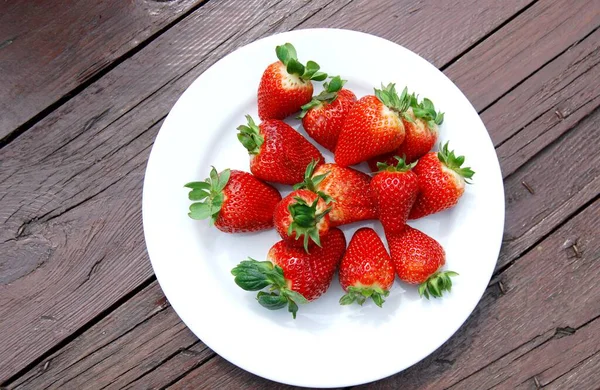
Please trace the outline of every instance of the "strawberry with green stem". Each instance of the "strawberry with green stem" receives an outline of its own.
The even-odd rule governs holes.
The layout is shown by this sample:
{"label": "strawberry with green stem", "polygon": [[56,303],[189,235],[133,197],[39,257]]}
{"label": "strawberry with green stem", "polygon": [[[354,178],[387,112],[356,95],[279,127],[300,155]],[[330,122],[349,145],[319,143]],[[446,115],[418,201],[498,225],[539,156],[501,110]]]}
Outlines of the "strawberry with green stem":
{"label": "strawberry with green stem", "polygon": [[247,150],[250,157],[250,171],[261,180],[292,185],[302,180],[304,168],[313,160],[319,162],[324,160],[318,149],[299,133],[286,123],[280,120],[273,119],[264,121],[257,126],[250,115],[246,115],[247,125],[242,125],[237,128],[239,132],[237,136],[239,141]]}
{"label": "strawberry with green stem", "polygon": [[230,233],[259,231],[273,227],[273,217],[275,208],[281,199],[280,193],[273,187],[261,181],[249,173],[226,169],[219,174],[213,166],[210,172],[210,176],[205,181],[188,183],[184,186],[192,190],[189,193],[189,199],[194,202],[190,206],[189,218],[200,220],[209,219],[219,230]]}
{"label": "strawberry with green stem", "polygon": [[395,164],[394,156],[404,156],[406,163],[411,163],[416,161],[432,149],[437,140],[439,132],[439,127],[443,122],[444,118],[444,114],[436,110],[433,102],[425,97],[420,103],[412,93],[410,107],[406,112],[402,119],[405,130],[405,138],[403,143],[393,152],[379,156],[369,160],[369,165],[372,171],[378,171],[377,162],[383,162],[390,165]]}
{"label": "strawberry with green stem", "polygon": [[334,227],[322,241],[323,246],[315,248],[310,253],[306,253],[302,248],[291,247],[284,241],[279,241],[269,250],[266,261],[261,262],[251,259],[242,262],[232,270],[237,285],[247,291],[258,291],[268,287],[268,292],[260,291],[257,296],[258,303],[267,309],[275,310],[287,307],[295,319],[298,309],[298,305],[313,301],[320,297],[329,287],[337,266],[345,251],[346,241],[343,232]]}
{"label": "strawberry with green stem", "polygon": [[402,158],[396,156],[396,165],[391,166],[383,163],[378,164],[380,170],[376,174],[371,181],[371,188],[375,202],[379,210],[379,218],[386,234],[393,234],[403,230],[418,193],[418,180],[416,175],[412,171],[414,164],[406,164]]}
{"label": "strawberry with green stem", "polygon": [[371,177],[365,173],[346,167],[341,167],[336,164],[323,164],[317,167],[314,161],[306,168],[304,181],[295,185],[294,189],[305,188],[316,193],[329,203],[331,210],[329,217],[331,226],[338,226],[364,220],[377,219],[378,213],[370,186]]}
{"label": "strawberry with green stem", "polygon": [[328,82],[323,85],[324,89],[321,93],[313,97],[311,101],[307,104],[302,106],[302,111],[299,117],[302,121],[303,126],[309,136],[311,137],[318,143],[331,151],[335,151],[336,144],[344,122],[348,113],[357,99],[353,92],[343,87],[346,80],[342,80],[340,76],[335,76]]}
{"label": "strawberry with green stem", "polygon": [[274,219],[275,227],[280,236],[291,246],[302,246],[307,253],[313,245],[321,247],[321,239],[328,234],[330,227],[329,213],[331,209],[323,198],[311,191],[304,189],[292,191],[275,206]]}
{"label": "strawberry with green stem", "polygon": [[279,61],[270,64],[263,73],[258,90],[258,112],[261,120],[272,119],[283,119],[296,112],[300,111],[301,107],[311,101],[313,92],[313,86],[311,80],[322,81],[326,79],[327,74],[319,71],[320,67],[315,61],[309,61],[304,65],[298,61],[296,50],[292,44],[288,43],[276,47],[276,54]]}
{"label": "strawberry with green stem", "polygon": [[389,290],[392,286],[395,276],[394,268],[390,257],[377,233],[372,228],[361,228],[355,232],[349,244],[345,254],[340,264],[339,270],[340,284],[346,293],[340,300],[340,304],[347,305],[356,302],[361,305],[370,297],[377,306],[381,307],[385,299],[389,294]]}
{"label": "strawberry with green stem", "polygon": [[411,98],[406,89],[398,96],[395,85],[391,83],[381,89],[375,89],[375,95],[364,96],[353,105],[345,119],[335,150],[335,160],[337,164],[344,167],[366,161],[374,157],[396,150],[403,143],[405,136],[405,130],[402,120],[410,106]]}
{"label": "strawberry with green stem", "polygon": [[450,150],[448,141],[444,146],[440,146],[440,151],[436,153],[432,152],[427,154],[420,159],[413,170],[417,176],[419,185],[419,193],[409,216],[410,219],[416,219],[445,210],[452,207],[457,204],[464,192],[466,184],[469,184],[474,172],[471,168],[462,166],[465,160],[465,156],[456,156],[454,152]]}
{"label": "strawberry with green stem", "polygon": [[431,296],[437,298],[442,297],[443,293],[451,291],[452,283],[450,278],[459,275],[454,271],[440,271],[445,264],[445,252],[443,248],[435,239],[416,229],[406,225],[402,232],[386,235],[392,261],[397,274],[402,281],[412,284],[419,284],[419,294],[427,299]]}

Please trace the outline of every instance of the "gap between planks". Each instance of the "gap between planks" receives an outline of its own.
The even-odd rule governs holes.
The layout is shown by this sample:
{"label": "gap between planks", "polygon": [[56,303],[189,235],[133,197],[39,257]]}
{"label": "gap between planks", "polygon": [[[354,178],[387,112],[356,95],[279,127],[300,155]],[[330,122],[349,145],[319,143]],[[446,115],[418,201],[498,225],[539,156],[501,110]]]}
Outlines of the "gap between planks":
{"label": "gap between planks", "polygon": [[5,147],[56,110],[68,102],[82,92],[87,88],[105,76],[122,63],[142,50],[147,46],[174,26],[212,0],[205,0],[202,2],[192,7],[186,11],[128,51],[124,53],[71,90],[66,92],[65,94],[33,116],[24,123],[11,131],[0,140],[0,149]]}

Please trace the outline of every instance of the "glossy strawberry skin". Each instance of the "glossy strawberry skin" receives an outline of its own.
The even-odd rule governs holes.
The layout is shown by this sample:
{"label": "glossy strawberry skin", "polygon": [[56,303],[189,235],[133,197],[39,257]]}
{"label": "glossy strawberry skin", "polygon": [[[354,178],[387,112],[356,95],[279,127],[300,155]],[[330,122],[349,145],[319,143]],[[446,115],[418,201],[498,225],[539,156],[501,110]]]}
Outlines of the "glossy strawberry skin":
{"label": "glossy strawberry skin", "polygon": [[258,90],[258,113],[261,120],[274,119],[279,119],[281,120],[301,110],[301,106],[309,102],[312,98],[313,90],[313,86],[311,80],[302,80],[298,75],[291,75],[287,72],[286,67],[282,62],[278,61],[269,65],[262,75]]}
{"label": "glossy strawberry skin", "polygon": [[413,123],[403,118],[403,124],[405,128],[405,139],[398,149],[392,152],[369,160],[369,167],[374,172],[378,170],[377,165],[378,162],[383,162],[387,164],[392,165],[396,163],[395,155],[401,157],[405,156],[405,162],[409,164],[417,160],[429,152],[430,152],[437,141],[438,135],[438,129],[436,124],[432,129],[423,119],[415,118],[410,109],[407,114],[412,116]]}
{"label": "glossy strawberry skin", "polygon": [[309,301],[313,301],[327,291],[339,263],[345,252],[346,242],[343,232],[334,227],[322,240],[322,247],[316,247],[308,254],[301,248],[289,246],[286,241],[280,241],[273,246],[268,253],[267,260],[282,268],[290,289],[301,294]]}
{"label": "glossy strawberry skin", "polygon": [[220,212],[214,224],[219,230],[230,233],[251,232],[263,230],[273,227],[273,217],[276,205],[281,201],[281,196],[278,190],[268,184],[264,183],[249,173],[235,170],[232,170],[230,178],[223,190],[224,196],[224,200]]}
{"label": "glossy strawberry skin", "polygon": [[416,174],[409,170],[404,172],[396,172],[382,171],[376,174],[371,181],[371,188],[375,202],[379,211],[379,218],[386,234],[393,234],[398,233],[403,230],[409,214],[417,197],[418,189],[418,180]]}
{"label": "glossy strawberry skin", "polygon": [[396,150],[404,140],[405,132],[400,116],[383,104],[376,96],[368,95],[358,100],[353,106],[347,116],[341,131],[335,151],[335,160],[337,164],[344,167],[362,162],[374,157]]}
{"label": "glossy strawberry skin", "polygon": [[[296,197],[304,199],[308,204],[312,204],[318,198],[317,209],[318,212],[323,212],[327,209],[327,205],[324,200],[320,198],[314,192],[304,189],[300,189],[292,192],[285,197],[275,206],[275,210],[273,216],[274,223],[276,230],[284,241],[289,245],[295,247],[303,247],[303,239],[298,237],[293,231],[291,235],[288,235],[289,228],[292,221],[292,216],[288,207],[296,202]],[[330,222],[328,214],[321,219],[317,225],[318,232],[321,238],[327,235],[330,230]],[[309,248],[316,246],[311,242]]]}
{"label": "glossy strawberry skin", "polygon": [[413,284],[419,284],[424,283],[427,279],[441,268],[445,263],[445,252],[441,245],[434,239],[422,232],[407,225],[400,233],[392,234],[386,234],[386,236],[392,260],[397,274],[402,281]]}
{"label": "glossy strawberry skin", "polygon": [[341,89],[337,94],[337,98],[331,103],[324,102],[321,106],[309,109],[302,120],[303,126],[309,136],[313,138],[318,143],[329,150],[334,152],[344,122],[350,110],[357,99],[354,93],[347,89]]}
{"label": "glossy strawberry skin", "polygon": [[364,173],[351,168],[341,167],[338,164],[323,164],[316,169],[313,176],[321,175],[327,173],[326,177],[316,186],[317,191],[321,191],[335,200],[330,204],[331,210],[329,217],[331,226],[338,226],[364,220],[377,219],[378,213],[372,193],[370,184],[371,180],[370,176]]}
{"label": "glossy strawberry skin", "polygon": [[279,183],[292,185],[302,180],[304,171],[307,165],[313,160],[321,162],[325,160],[318,149],[299,133],[290,126],[284,122],[279,120],[266,120],[259,125],[260,135],[264,138],[264,142],[261,146],[257,155],[251,155],[250,166],[250,170],[254,175],[262,180]]}
{"label": "glossy strawberry skin", "polygon": [[379,287],[384,290],[389,290],[394,282],[395,274],[394,268],[390,257],[381,240],[375,231],[370,228],[362,228],[356,231],[349,244],[345,254],[340,264],[339,272],[340,282],[343,289],[347,291],[349,286],[362,287]]}
{"label": "glossy strawberry skin", "polygon": [[411,219],[417,219],[452,207],[457,204],[465,189],[465,182],[463,178],[455,172],[445,167],[443,163],[439,160],[437,153],[431,152],[421,158],[413,170],[418,177],[419,189],[419,194],[411,211],[409,217]]}

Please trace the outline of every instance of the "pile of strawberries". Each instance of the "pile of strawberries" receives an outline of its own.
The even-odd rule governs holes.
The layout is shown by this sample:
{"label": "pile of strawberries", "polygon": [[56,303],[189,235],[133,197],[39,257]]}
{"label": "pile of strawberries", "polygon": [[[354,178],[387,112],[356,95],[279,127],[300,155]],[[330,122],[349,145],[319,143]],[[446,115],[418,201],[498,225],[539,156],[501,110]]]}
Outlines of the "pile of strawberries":
{"label": "pile of strawberries", "polygon": [[[403,282],[419,285],[420,296],[439,297],[451,289],[454,272],[441,270],[445,263],[445,251],[436,240],[406,224],[408,219],[416,219],[450,208],[457,203],[474,172],[463,166],[464,157],[455,155],[445,143],[437,153],[430,151],[438,139],[438,127],[444,119],[429,99],[420,99],[404,89],[399,95],[393,83],[376,90],[374,94],[357,99],[353,92],[344,88],[345,81],[338,76],[329,78],[320,94],[313,96],[313,81],[325,81],[328,77],[315,62],[299,63],[294,46],[287,43],[275,49],[279,61],[267,66],[258,89],[258,113],[262,122],[258,126],[249,115],[246,124],[238,127],[238,139],[250,155],[250,173],[226,169],[219,173],[213,168],[206,181],[189,183],[190,217],[194,219],[208,219],[221,231],[232,233],[258,231],[275,227],[282,239],[269,250],[266,261],[244,260],[232,270],[236,283],[246,291],[258,291],[257,300],[263,306],[272,310],[287,307],[295,318],[299,305],[316,299],[328,290],[335,272],[339,267],[339,280],[346,293],[340,300],[340,304],[363,303],[369,298],[381,307],[397,274]],[[355,232],[347,248],[344,233],[336,227],[354,222],[379,219],[383,227],[390,252],[373,229],[361,228]],[[282,119],[299,112],[305,130],[316,142],[335,153],[335,163],[326,163],[318,149]],[[294,185],[292,192],[283,199],[277,189],[266,182]],[[348,166],[365,161],[375,173],[371,176]]]}

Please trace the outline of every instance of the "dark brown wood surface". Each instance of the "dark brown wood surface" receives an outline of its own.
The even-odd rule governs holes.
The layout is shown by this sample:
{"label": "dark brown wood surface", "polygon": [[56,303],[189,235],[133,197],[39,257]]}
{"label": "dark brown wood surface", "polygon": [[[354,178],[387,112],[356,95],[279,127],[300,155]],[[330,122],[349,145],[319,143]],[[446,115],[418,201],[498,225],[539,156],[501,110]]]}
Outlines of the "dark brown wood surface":
{"label": "dark brown wood surface", "polygon": [[203,0],[188,0],[166,1],[162,0],[134,1],[110,0],[101,1],[61,0],[59,7],[55,2],[39,0],[0,1],[0,72],[3,76],[0,92],[0,140],[14,136],[27,128],[34,118],[43,116],[59,103],[80,90],[104,71],[131,54],[134,49],[143,47],[146,42],[199,6]]}
{"label": "dark brown wood surface", "polygon": [[8,2],[0,4],[0,70],[9,77],[0,78],[0,138],[4,138],[0,152],[0,346],[0,383],[9,388],[289,388],[246,373],[213,353],[182,324],[160,291],[145,252],[139,207],[145,164],[154,139],[172,104],[195,78],[222,56],[259,37],[296,28],[338,27],[370,32],[404,45],[438,66],[460,87],[478,109],[495,144],[505,180],[506,220],[503,246],[492,282],[472,316],[444,346],[421,362],[399,374],[363,387],[378,388],[558,388],[591,389],[600,387],[600,290],[598,286],[600,195],[600,64],[600,10],[592,0],[490,1],[297,0],[235,1],[100,2],[91,6],[73,0],[51,8],[44,2]]}

